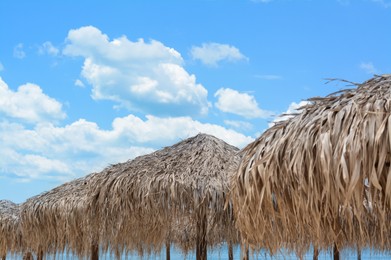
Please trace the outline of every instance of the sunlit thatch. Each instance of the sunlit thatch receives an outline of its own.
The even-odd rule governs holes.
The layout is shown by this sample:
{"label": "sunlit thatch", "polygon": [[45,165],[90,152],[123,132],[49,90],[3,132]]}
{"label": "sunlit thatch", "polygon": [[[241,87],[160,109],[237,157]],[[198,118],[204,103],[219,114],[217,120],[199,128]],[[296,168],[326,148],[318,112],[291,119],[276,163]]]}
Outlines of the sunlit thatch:
{"label": "sunlit thatch", "polygon": [[0,258],[8,253],[20,253],[21,247],[21,234],[19,226],[20,220],[20,209],[19,205],[7,200],[0,200]]}
{"label": "sunlit thatch", "polygon": [[391,75],[384,75],[375,77],[361,84],[356,84],[357,88],[340,91],[323,98],[312,98],[299,114],[270,128],[255,141],[244,149],[245,154],[234,182],[233,202],[239,229],[246,240],[255,248],[267,248],[274,252],[281,247],[289,248],[301,254],[308,249],[311,243],[320,248],[329,248],[335,244],[338,248],[349,247],[371,247],[379,249],[391,249],[391,174],[390,163],[391,141]]}
{"label": "sunlit thatch", "polygon": [[[187,139],[175,145],[121,164],[114,165],[106,169],[100,177],[94,180],[90,203],[93,214],[96,218],[96,228],[103,227],[101,231],[101,243],[104,248],[111,247],[113,251],[132,250],[137,249],[140,253],[160,250],[165,243],[172,243],[186,252],[196,248],[197,236],[205,236],[207,244],[211,246],[224,241],[237,242],[237,232],[233,225],[231,206],[226,200],[229,189],[229,178],[236,170],[239,164],[238,149],[225,143],[217,138],[204,134],[200,134],[195,137]],[[204,225],[205,229],[200,228]]]}
{"label": "sunlit thatch", "polygon": [[87,206],[86,201],[87,190],[91,181],[97,174],[93,173],[85,177],[71,181],[39,195],[31,198],[21,205],[21,216],[23,237],[27,248],[37,253],[40,252],[54,254],[58,252],[72,252],[80,256],[85,256],[90,254],[91,244],[93,241],[93,234],[89,227],[89,220],[86,216],[86,210]]}

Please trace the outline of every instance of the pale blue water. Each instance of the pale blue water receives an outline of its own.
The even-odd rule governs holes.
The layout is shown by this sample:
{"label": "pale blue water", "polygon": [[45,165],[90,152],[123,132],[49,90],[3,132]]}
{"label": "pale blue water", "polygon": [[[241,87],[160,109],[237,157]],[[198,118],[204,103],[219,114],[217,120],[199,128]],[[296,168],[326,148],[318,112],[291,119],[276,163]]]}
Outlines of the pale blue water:
{"label": "pale blue water", "polygon": [[[300,259],[294,254],[282,251],[272,256],[265,251],[255,254],[250,254],[250,259],[281,260],[290,260]],[[378,252],[367,249],[361,251],[361,260],[369,260],[373,259],[380,260],[391,259],[391,251],[387,252]],[[212,250],[208,250],[208,260],[228,260],[228,251],[226,245]],[[136,254],[130,254],[122,256],[121,260],[133,259],[146,260],[165,260],[165,252],[164,250],[159,254],[140,257]],[[184,255],[179,251],[172,247],[171,252],[171,260],[190,260],[195,259],[195,253]],[[357,252],[354,250],[343,250],[340,254],[342,260],[357,260]],[[59,254],[55,256],[46,256],[47,260],[51,259],[68,260],[79,259],[71,254],[65,255]],[[327,260],[332,259],[332,251],[327,252],[320,252],[318,259],[321,260]],[[240,247],[234,247],[234,259],[240,259]],[[108,254],[104,255],[100,255],[100,259],[105,260],[114,259],[116,258]],[[22,259],[21,255],[8,255],[6,259]],[[304,259],[312,260],[312,250],[304,256]]]}

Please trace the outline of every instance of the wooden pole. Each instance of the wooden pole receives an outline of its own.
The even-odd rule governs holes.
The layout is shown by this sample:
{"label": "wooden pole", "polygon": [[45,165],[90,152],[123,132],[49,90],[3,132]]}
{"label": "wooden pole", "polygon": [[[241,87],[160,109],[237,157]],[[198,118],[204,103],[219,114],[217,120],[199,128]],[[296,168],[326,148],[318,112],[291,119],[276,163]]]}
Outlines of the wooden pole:
{"label": "wooden pole", "polygon": [[170,260],[170,242],[167,241],[166,244],[166,260]]}
{"label": "wooden pole", "polygon": [[241,246],[241,260],[249,260],[249,249],[247,245],[242,243]]}
{"label": "wooden pole", "polygon": [[23,259],[24,260],[33,260],[33,256],[32,256],[31,252],[28,252],[24,254]]}
{"label": "wooden pole", "polygon": [[6,254],[2,255],[0,259],[2,260],[6,260]]}
{"label": "wooden pole", "polygon": [[94,243],[92,243],[91,248],[91,260],[99,260],[99,248],[98,244]]}
{"label": "wooden pole", "polygon": [[43,251],[44,250],[40,249],[37,255],[37,260],[43,260]]}
{"label": "wooden pole", "polygon": [[319,253],[319,249],[314,247],[314,249],[313,260],[318,260]]}
{"label": "wooden pole", "polygon": [[228,245],[228,258],[229,260],[233,260],[233,246],[231,242],[229,242]]}
{"label": "wooden pole", "polygon": [[199,260],[207,260],[207,243],[206,239],[207,227],[207,219],[205,211],[201,214],[199,214],[197,226],[197,232],[196,251],[196,259]]}
{"label": "wooden pole", "polygon": [[360,248],[357,248],[357,260],[361,260],[361,252]]}
{"label": "wooden pole", "polygon": [[334,244],[333,251],[333,259],[336,260],[340,260],[340,253],[336,245],[337,244]]}

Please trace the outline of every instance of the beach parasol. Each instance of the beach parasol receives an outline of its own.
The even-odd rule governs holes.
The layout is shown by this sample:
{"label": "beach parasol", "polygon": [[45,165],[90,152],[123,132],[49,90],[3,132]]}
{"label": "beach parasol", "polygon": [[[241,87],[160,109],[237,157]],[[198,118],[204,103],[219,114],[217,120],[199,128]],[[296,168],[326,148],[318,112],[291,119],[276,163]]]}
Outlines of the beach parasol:
{"label": "beach parasol", "polygon": [[229,192],[230,177],[237,169],[239,161],[238,149],[212,136],[204,134],[200,134],[176,144],[147,155],[141,156],[127,162],[114,165],[106,169],[93,181],[89,204],[97,227],[103,227],[101,231],[100,242],[103,247],[110,247],[112,251],[119,252],[136,249],[140,252],[160,251],[166,243],[168,251],[171,243],[182,249],[185,253],[196,248],[196,259],[206,259],[207,246],[214,246],[223,242],[234,243],[238,241],[238,234],[233,224],[231,204],[226,200]]}
{"label": "beach parasol", "polygon": [[85,177],[74,180],[59,186],[49,191],[36,196],[29,199],[21,205],[21,213],[22,231],[26,247],[38,254],[48,253],[53,254],[60,252],[71,252],[81,257],[94,255],[96,260],[98,252],[98,246],[96,242],[96,234],[90,229],[89,220],[86,216],[87,205],[86,200],[87,190],[91,181],[97,174],[93,173]]}
{"label": "beach parasol", "polygon": [[362,248],[367,247],[383,250],[391,249],[391,213],[391,174],[390,163],[391,141],[391,75],[381,75],[373,78],[361,84],[352,83],[356,88],[344,90],[322,98],[318,97],[309,99],[309,103],[302,108],[300,113],[284,121],[277,123],[244,149],[244,156],[234,182],[233,201],[237,225],[244,239],[254,248],[268,248],[272,253],[282,247],[290,249],[301,255],[312,246],[327,249],[334,246],[337,250],[348,247]]}
{"label": "beach parasol", "polygon": [[20,253],[21,247],[21,235],[19,227],[20,220],[19,215],[19,205],[7,200],[0,200],[0,259],[5,260],[7,253]]}

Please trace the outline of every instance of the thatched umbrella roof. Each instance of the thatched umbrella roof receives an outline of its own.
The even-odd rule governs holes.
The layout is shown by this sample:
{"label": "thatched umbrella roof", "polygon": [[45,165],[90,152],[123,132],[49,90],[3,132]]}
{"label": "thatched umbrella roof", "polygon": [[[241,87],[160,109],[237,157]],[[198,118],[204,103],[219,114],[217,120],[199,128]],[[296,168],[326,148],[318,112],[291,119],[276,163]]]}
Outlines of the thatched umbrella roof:
{"label": "thatched umbrella roof", "polygon": [[20,222],[20,209],[19,205],[7,200],[0,200],[0,257],[4,256],[8,253],[19,253],[21,249],[21,234],[19,226]]}
{"label": "thatched umbrella roof", "polygon": [[87,205],[86,201],[89,187],[91,180],[98,174],[94,173],[69,182],[29,199],[21,205],[21,216],[23,237],[27,248],[37,253],[41,252],[54,254],[58,252],[70,251],[80,256],[85,256],[90,254],[91,245],[94,235],[89,227],[89,220],[86,216]]}
{"label": "thatched umbrella roof", "polygon": [[104,171],[92,186],[91,202],[97,223],[104,227],[101,236],[101,244],[109,246],[115,251],[127,250],[137,248],[142,252],[150,250],[160,250],[165,243],[170,242],[175,244],[186,252],[196,248],[197,232],[203,219],[207,219],[206,240],[209,245],[231,240],[237,241],[237,232],[232,223],[232,211],[227,199],[230,181],[229,179],[237,169],[239,162],[238,149],[212,136],[203,133],[145,156],[141,156],[127,162],[111,166]]}
{"label": "thatched umbrella roof", "polygon": [[390,163],[391,141],[391,75],[384,75],[375,77],[361,84],[355,84],[357,88],[343,90],[323,98],[312,98],[299,114],[270,128],[255,141],[244,149],[245,154],[234,182],[233,200],[238,227],[245,239],[254,247],[267,247],[273,252],[281,246],[294,250],[300,254],[309,248],[310,244],[323,248],[328,248],[335,244],[338,248],[347,247],[372,247],[380,249],[391,249],[391,172]]}

